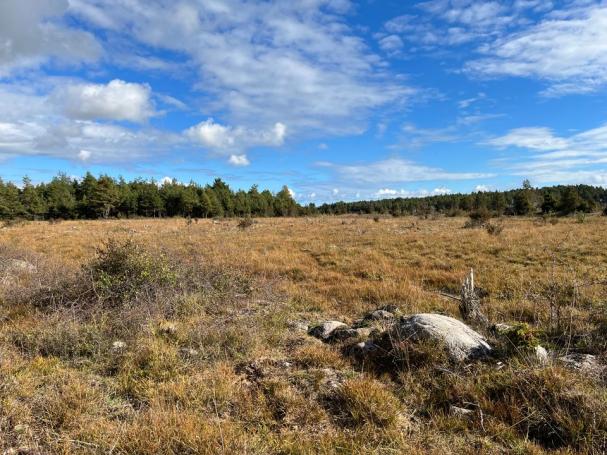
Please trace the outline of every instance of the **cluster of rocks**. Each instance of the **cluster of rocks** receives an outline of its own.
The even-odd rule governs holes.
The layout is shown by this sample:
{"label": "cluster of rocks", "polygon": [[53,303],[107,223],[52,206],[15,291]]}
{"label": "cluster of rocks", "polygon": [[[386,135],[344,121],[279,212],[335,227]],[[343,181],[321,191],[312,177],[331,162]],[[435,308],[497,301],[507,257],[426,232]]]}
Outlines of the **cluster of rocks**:
{"label": "cluster of rocks", "polygon": [[[399,311],[394,307],[388,308],[384,307],[366,314],[363,318],[350,325],[334,320],[325,321],[308,328],[308,334],[326,343],[350,342],[350,353],[367,359],[405,342],[420,342],[425,341],[434,342],[445,350],[451,360],[459,362],[485,358],[492,354],[494,350],[485,337],[458,319],[440,314],[423,313],[405,316],[399,315]],[[556,363],[592,376],[604,376],[607,372],[607,366],[601,364],[594,355],[574,353],[560,356],[535,343],[525,351],[530,359],[540,364]],[[495,324],[491,330],[496,340],[509,341],[505,338],[509,331],[517,327],[504,324]],[[386,339],[389,344],[386,348]]]}
{"label": "cluster of rocks", "polygon": [[491,354],[492,348],[484,337],[459,320],[445,315],[424,313],[407,316],[398,316],[397,312],[382,308],[369,313],[349,326],[342,322],[333,320],[321,322],[308,330],[309,334],[325,342],[341,342],[349,340],[359,340],[353,347],[355,354],[367,355],[385,349],[375,342],[380,339],[389,340],[395,345],[401,342],[435,341],[444,347],[451,358],[456,361],[464,361],[475,358],[481,358]]}

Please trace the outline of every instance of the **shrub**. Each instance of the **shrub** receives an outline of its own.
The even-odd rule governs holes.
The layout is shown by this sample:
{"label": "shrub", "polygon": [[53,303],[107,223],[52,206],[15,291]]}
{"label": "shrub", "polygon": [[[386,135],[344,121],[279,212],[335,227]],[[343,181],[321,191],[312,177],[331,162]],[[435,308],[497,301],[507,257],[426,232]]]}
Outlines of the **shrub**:
{"label": "shrub", "polygon": [[504,229],[504,225],[500,223],[494,223],[488,222],[484,225],[486,230],[490,235],[494,235],[496,236],[500,235],[503,231]]}
{"label": "shrub", "polygon": [[374,222],[378,223],[380,221],[380,217],[378,216],[374,216],[373,219]]}
{"label": "shrub", "polygon": [[156,288],[176,284],[176,273],[170,265],[166,257],[162,253],[153,254],[132,240],[120,241],[111,239],[107,243],[97,250],[96,258],[84,268],[86,275],[90,276],[94,292],[103,301],[115,306],[135,298],[142,293],[151,291]]}
{"label": "shrub", "polygon": [[5,228],[10,228],[22,226],[26,224],[28,220],[21,218],[14,218],[12,219],[8,219],[3,221],[3,223],[2,227]]}
{"label": "shrub", "polygon": [[509,352],[514,351],[531,349],[539,345],[539,341],[536,337],[534,331],[525,323],[518,323],[513,326],[499,331],[497,332],[503,337],[506,342],[505,350]]}
{"label": "shrub", "polygon": [[244,230],[245,229],[249,228],[254,225],[254,220],[250,217],[245,217],[240,220],[237,225],[239,228]]}
{"label": "shrub", "polygon": [[486,209],[481,208],[470,213],[469,216],[470,219],[467,221],[464,227],[469,228],[477,228],[482,227],[489,221],[491,217],[491,213]]}

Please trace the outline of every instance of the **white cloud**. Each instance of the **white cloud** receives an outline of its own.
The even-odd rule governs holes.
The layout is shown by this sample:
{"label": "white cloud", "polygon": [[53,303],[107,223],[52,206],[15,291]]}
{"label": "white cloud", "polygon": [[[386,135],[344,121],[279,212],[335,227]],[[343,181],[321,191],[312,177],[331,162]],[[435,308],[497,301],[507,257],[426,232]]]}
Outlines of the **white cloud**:
{"label": "white cloud", "polygon": [[527,127],[512,130],[506,135],[490,140],[488,144],[498,147],[503,148],[512,146],[522,148],[526,148],[536,150],[552,150],[564,148],[568,146],[568,142],[564,139],[554,136],[553,132],[549,128],[539,127]]}
{"label": "white cloud", "polygon": [[5,77],[20,69],[35,68],[54,58],[62,62],[77,64],[84,61],[95,61],[101,54],[101,48],[91,34],[63,23],[59,19],[68,10],[68,0],[38,0],[34,1],[16,0],[1,0],[0,5],[0,77]]}
{"label": "white cloud", "polygon": [[453,191],[448,188],[444,187],[439,187],[437,188],[436,188],[431,192],[435,195],[444,195],[449,194]]}
{"label": "white cloud", "polygon": [[499,148],[514,147],[532,152],[528,155],[522,157],[517,154],[516,158],[507,159],[499,164],[503,167],[505,163],[507,167],[515,176],[532,177],[537,184],[559,183],[576,183],[603,184],[603,179],[607,172],[604,168],[607,164],[607,124],[566,137],[556,136],[553,131],[547,128],[521,128],[513,130],[504,136],[493,139],[489,143]]}
{"label": "white cloud", "polygon": [[187,132],[189,136],[198,140],[203,146],[215,149],[233,149],[235,142],[235,136],[231,129],[231,128],[215,123],[213,119],[207,119],[206,121],[202,122],[197,125],[190,128]]}
{"label": "white cloud", "polygon": [[106,84],[71,84],[60,87],[52,97],[53,101],[62,106],[68,117],[83,120],[103,119],[116,120],[126,120],[134,122],[144,122],[155,114],[150,98],[152,89],[146,84],[130,83],[115,79]]}
{"label": "white cloud", "polygon": [[491,174],[475,173],[465,173],[451,172],[440,169],[417,164],[403,159],[393,158],[382,161],[357,165],[345,165],[330,163],[318,163],[319,165],[331,169],[347,182],[374,183],[414,182],[419,181],[446,180],[462,180],[480,178],[487,178],[492,176]]}
{"label": "white cloud", "polygon": [[390,54],[397,53],[404,47],[403,41],[400,36],[394,34],[390,35],[384,36],[379,39],[379,45],[382,49]]}
{"label": "white cloud", "polygon": [[404,190],[400,190],[400,191],[388,188],[384,188],[386,189],[381,189],[376,192],[376,196],[378,197],[387,196],[395,196],[400,194],[404,194]]}
{"label": "white cloud", "polygon": [[432,190],[423,189],[415,190],[408,190],[402,189],[398,190],[389,188],[384,188],[379,190],[372,194],[373,199],[405,198],[409,198],[433,196],[437,196],[449,194],[453,191],[445,187],[439,187]]}
{"label": "white cloud", "polygon": [[474,189],[475,192],[488,192],[490,191],[490,187],[487,185],[476,185]]}
{"label": "white cloud", "polygon": [[352,6],[348,0],[309,0],[302,2],[251,2],[240,0],[211,1],[189,0],[170,2],[135,0],[72,0],[70,13],[105,30],[112,38],[176,52],[187,57],[189,68],[195,68],[199,78],[197,86],[210,96],[206,105],[209,113],[222,114],[228,123],[250,129],[259,129],[275,123],[277,119],[289,127],[290,135],[346,134],[359,133],[365,129],[370,112],[390,104],[402,102],[414,92],[396,79],[387,78],[386,63],[371,52],[363,40],[345,23],[344,14]]}
{"label": "white cloud", "polygon": [[66,116],[63,106],[54,102],[55,97],[64,82],[60,82],[59,89],[56,85],[46,86],[42,83],[37,85],[22,83],[0,84],[0,157],[20,155],[45,155],[91,162],[105,162],[128,161],[147,158],[170,151],[174,146],[185,142],[181,136],[148,128],[134,128],[88,120],[78,120]]}
{"label": "white cloud", "polygon": [[466,68],[470,73],[491,76],[509,76],[532,77],[546,80],[551,84],[544,93],[548,95],[559,95],[569,93],[587,93],[595,90],[607,83],[607,8],[604,2],[582,2],[582,7],[554,12],[529,28],[506,35],[482,47],[481,51],[486,57],[468,63]]}
{"label": "white cloud", "polygon": [[229,156],[229,163],[238,166],[245,166],[249,164],[249,160],[242,151],[252,147],[260,146],[277,147],[283,145],[287,132],[287,128],[283,123],[277,122],[270,128],[263,130],[257,130],[241,127],[234,127],[222,125],[210,118],[194,126],[185,131],[186,136],[197,143],[208,149],[216,155],[223,156]]}
{"label": "white cloud", "polygon": [[236,166],[246,166],[250,164],[250,162],[247,157],[246,155],[242,154],[240,155],[231,155],[229,158],[229,163]]}
{"label": "white cloud", "polygon": [[90,159],[93,153],[87,150],[81,150],[78,154],[78,158],[82,161],[86,161]]}

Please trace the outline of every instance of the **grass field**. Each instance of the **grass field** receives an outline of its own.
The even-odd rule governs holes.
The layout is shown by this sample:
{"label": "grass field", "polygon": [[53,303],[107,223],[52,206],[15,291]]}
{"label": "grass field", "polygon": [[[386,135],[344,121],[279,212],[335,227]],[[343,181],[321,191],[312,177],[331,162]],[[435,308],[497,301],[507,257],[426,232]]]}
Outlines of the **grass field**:
{"label": "grass field", "polygon": [[[349,323],[378,307],[394,303],[403,314],[434,312],[459,317],[457,302],[440,293],[458,294],[464,276],[473,267],[483,296],[482,306],[491,323],[526,323],[524,335],[560,356],[569,352],[591,353],[604,360],[607,343],[607,217],[546,221],[534,219],[504,219],[502,232],[492,236],[484,229],[464,229],[465,219],[330,217],[256,220],[252,227],[240,229],[237,220],[204,220],[189,224],[183,219],[34,222],[0,229],[0,342],[0,449],[12,453],[285,453],[545,453],[601,453],[607,449],[607,391],[604,378],[565,368],[557,362],[538,364],[521,348],[483,362],[455,365],[425,345],[414,362],[387,368],[353,359],[342,344],[324,344],[306,334],[305,325],[332,318]],[[130,248],[100,265],[98,250],[109,238]],[[451,405],[474,410],[467,416],[452,415]],[[15,270],[6,265],[16,260],[33,266]]]}

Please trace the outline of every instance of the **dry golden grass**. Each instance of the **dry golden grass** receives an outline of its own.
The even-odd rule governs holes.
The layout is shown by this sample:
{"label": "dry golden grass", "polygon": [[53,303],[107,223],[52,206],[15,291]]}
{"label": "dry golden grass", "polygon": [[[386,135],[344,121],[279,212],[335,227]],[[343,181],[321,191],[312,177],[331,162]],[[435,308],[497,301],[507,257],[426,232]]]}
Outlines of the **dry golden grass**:
{"label": "dry golden grass", "polygon": [[[471,266],[476,270],[477,284],[487,293],[482,306],[492,322],[527,322],[543,344],[558,351],[569,348],[597,354],[605,353],[607,326],[607,217],[588,217],[583,224],[568,218],[554,224],[528,219],[504,219],[502,232],[493,235],[482,229],[464,229],[464,218],[415,219],[405,218],[321,217],[293,219],[260,219],[247,229],[238,228],[238,220],[205,220],[188,225],[184,219],[36,222],[0,230],[0,259],[24,259],[38,266],[34,274],[19,273],[0,281],[0,451],[26,449],[34,453],[249,453],[253,454],[364,453],[540,453],[552,449],[593,453],[607,448],[605,409],[607,393],[603,384],[555,366],[537,367],[517,358],[497,372],[494,364],[481,364],[460,372],[430,364],[390,373],[360,365],[336,347],[320,343],[296,328],[296,322],[335,319],[349,322],[384,304],[397,304],[403,313],[438,312],[458,317],[457,303],[440,295],[438,291],[457,294],[462,279]],[[90,262],[106,239],[131,239],[153,252],[160,251],[183,272],[179,286],[156,289],[128,305],[111,307],[41,306],[35,300],[41,293],[64,292],[66,276],[76,280],[81,266]],[[485,413],[468,419],[448,415],[449,404],[459,405],[468,400]],[[547,442],[539,436],[554,430],[556,436]]]}

